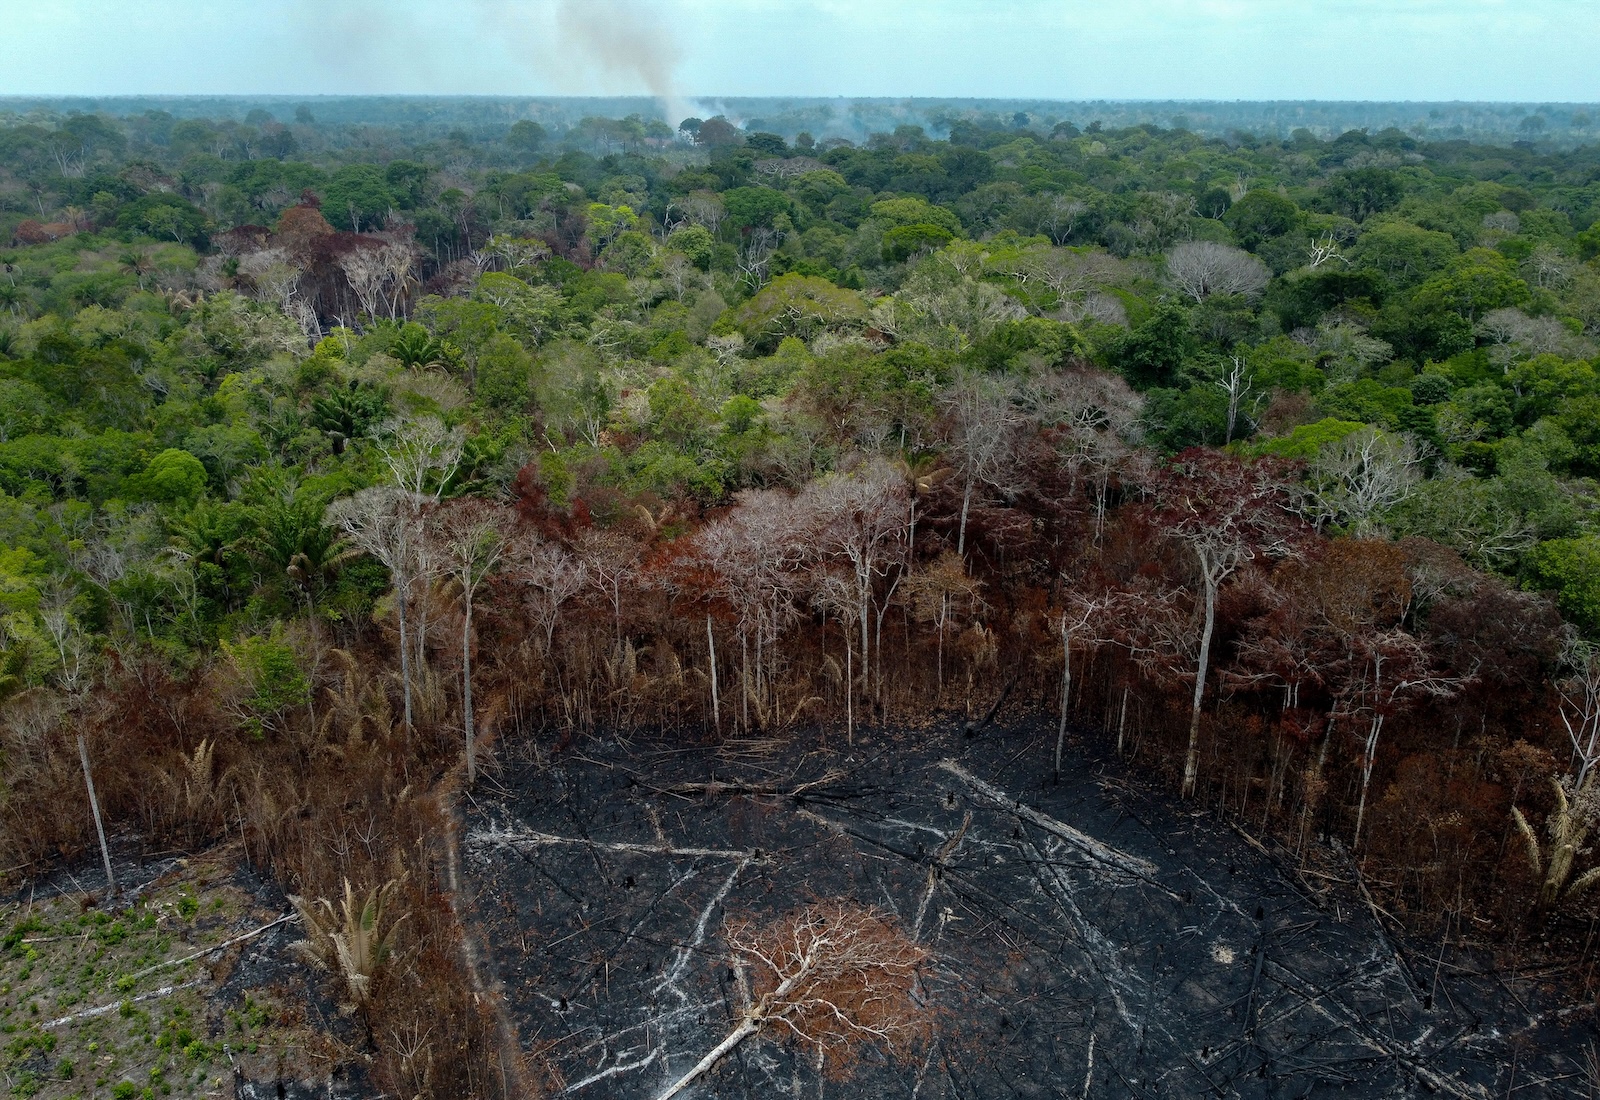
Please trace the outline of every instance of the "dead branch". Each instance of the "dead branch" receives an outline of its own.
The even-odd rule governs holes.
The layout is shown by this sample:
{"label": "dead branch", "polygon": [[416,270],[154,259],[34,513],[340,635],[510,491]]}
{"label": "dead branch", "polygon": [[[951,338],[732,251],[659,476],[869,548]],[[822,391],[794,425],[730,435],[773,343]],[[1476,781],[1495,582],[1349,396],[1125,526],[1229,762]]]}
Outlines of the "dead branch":
{"label": "dead branch", "polygon": [[1017,817],[1060,838],[1099,862],[1144,879],[1148,879],[1160,872],[1159,868],[1148,861],[1117,850],[1072,827],[1022,805],[1004,792],[973,775],[954,761],[940,761],[939,767],[955,776],[973,790]]}
{"label": "dead branch", "polygon": [[749,921],[734,923],[725,934],[735,964],[753,970],[755,996],[736,1026],[698,1062],[660,1094],[659,1100],[669,1100],[699,1079],[745,1039],[768,1027],[815,1048],[820,1058],[840,1070],[852,1060],[860,1046],[870,1043],[886,1047],[891,1054],[904,1054],[928,1029],[928,1015],[912,999],[918,968],[929,955],[877,911],[846,901],[816,902],[760,928]]}

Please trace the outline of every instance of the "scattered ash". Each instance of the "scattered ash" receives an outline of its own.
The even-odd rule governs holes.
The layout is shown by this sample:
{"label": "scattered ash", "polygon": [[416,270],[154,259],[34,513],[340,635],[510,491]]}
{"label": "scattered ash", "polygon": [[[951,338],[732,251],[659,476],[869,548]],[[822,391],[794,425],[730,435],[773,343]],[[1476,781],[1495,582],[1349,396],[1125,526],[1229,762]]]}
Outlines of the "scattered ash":
{"label": "scattered ash", "polygon": [[743,1004],[719,933],[728,915],[777,915],[816,898],[846,897],[887,910],[934,955],[922,979],[936,1038],[908,1064],[863,1051],[848,1085],[823,1081],[812,1053],[759,1034],[733,1050],[688,1094],[700,1097],[1203,1097],[1594,1096],[1597,1029],[1590,1010],[1565,1008],[1560,989],[1500,974],[1461,953],[1412,954],[1389,938],[1354,891],[1315,896],[1227,828],[1122,778],[1115,765],[1078,754],[1059,783],[1046,782],[1047,735],[1022,729],[970,741],[951,729],[876,736],[842,752],[787,740],[702,747],[591,740],[554,759],[509,767],[498,796],[483,791],[468,817],[462,861],[475,931],[528,1049],[546,1060],[558,1096],[653,1098],[733,1029]]}

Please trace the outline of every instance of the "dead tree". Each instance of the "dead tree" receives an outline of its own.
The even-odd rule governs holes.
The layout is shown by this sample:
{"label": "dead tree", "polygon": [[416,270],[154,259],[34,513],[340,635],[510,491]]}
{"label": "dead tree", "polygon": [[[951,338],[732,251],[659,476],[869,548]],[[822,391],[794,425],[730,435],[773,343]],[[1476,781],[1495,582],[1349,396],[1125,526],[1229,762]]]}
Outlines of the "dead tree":
{"label": "dead tree", "polygon": [[1301,513],[1320,528],[1334,521],[1359,538],[1382,533],[1382,517],[1412,494],[1422,479],[1422,459],[1409,439],[1370,426],[1354,431],[1337,442],[1325,445],[1310,465],[1305,486],[1301,490]]}
{"label": "dead tree", "polygon": [[449,428],[437,417],[426,416],[415,418],[393,418],[380,425],[375,436],[380,453],[396,486],[437,502],[459,467],[465,446],[465,433],[460,426]]}
{"label": "dead tree", "polygon": [[1009,383],[968,375],[951,388],[944,397],[948,455],[962,484],[962,501],[958,526],[957,554],[964,556],[965,534],[974,493],[982,485],[1004,493],[1012,492],[1011,472],[1014,437],[1023,420],[1013,401],[1013,390]]}
{"label": "dead tree", "polygon": [[1174,285],[1198,304],[1214,294],[1233,295],[1255,295],[1265,288],[1272,274],[1263,262],[1241,249],[1215,241],[1189,241],[1176,245],[1167,255],[1167,275]]}
{"label": "dead tree", "polygon": [[1284,505],[1284,487],[1275,469],[1264,464],[1251,464],[1197,450],[1183,453],[1158,482],[1155,519],[1171,538],[1185,546],[1193,554],[1202,622],[1198,640],[1189,733],[1181,794],[1192,797],[1198,772],[1200,719],[1216,619],[1217,600],[1221,587],[1242,566],[1264,553],[1276,556],[1287,552],[1290,530]]}
{"label": "dead tree", "polygon": [[525,585],[528,610],[543,639],[543,656],[549,661],[562,607],[582,590],[589,581],[585,565],[556,543],[533,535],[524,535],[515,547],[516,575]]}
{"label": "dead tree", "polygon": [[[805,526],[810,514],[787,493],[775,490],[747,490],[738,495],[738,506],[726,516],[707,525],[693,540],[691,552],[680,559],[680,586],[728,606],[735,614],[741,661],[741,712],[748,727],[750,701],[756,702],[762,724],[778,680],[778,644],[784,629],[798,613],[795,598],[806,559],[815,551]],[[712,660],[713,712],[720,723],[720,701],[717,697],[714,628],[708,614],[707,637]],[[750,661],[750,641],[755,643],[755,664]]]}
{"label": "dead tree", "polygon": [[1100,619],[1113,605],[1113,597],[1093,598],[1073,591],[1069,596],[1066,605],[1058,614],[1057,623],[1063,646],[1063,673],[1061,689],[1062,694],[1053,770],[1053,776],[1059,780],[1072,690],[1072,651],[1075,642],[1095,647],[1103,641],[1096,630]]}
{"label": "dead tree", "polygon": [[[61,665],[61,683],[73,708],[82,699],[86,671],[85,639],[71,608],[78,594],[74,588],[59,583],[48,586],[39,605],[38,612],[46,632],[55,648]],[[73,724],[80,763],[106,875],[108,897],[119,893],[115,877],[101,810],[93,777],[83,721],[77,719]]]}
{"label": "dead tree", "polygon": [[462,635],[462,707],[468,786],[475,784],[476,762],[471,656],[473,637],[473,614],[476,595],[483,582],[498,564],[509,542],[510,512],[480,500],[468,499],[452,503],[431,515],[429,536],[438,546],[440,559],[460,598],[463,616]]}
{"label": "dead tree", "polygon": [[735,923],[724,933],[747,1003],[736,1026],[692,1067],[660,1094],[658,1100],[670,1100],[703,1076],[740,1043],[761,1031],[771,1032],[813,1048],[835,1076],[843,1076],[863,1046],[877,1045],[893,1056],[906,1057],[929,1031],[929,1013],[915,999],[919,968],[930,954],[880,912],[846,900],[816,902],[762,927],[748,920]]}
{"label": "dead tree", "polygon": [[413,679],[408,631],[408,610],[412,590],[425,573],[420,509],[423,497],[394,486],[376,486],[331,503],[324,516],[324,523],[341,531],[352,547],[372,557],[389,570],[395,593],[405,728],[413,730]]}
{"label": "dead tree", "polygon": [[847,562],[853,586],[854,613],[859,629],[864,683],[870,668],[872,614],[881,581],[892,578],[889,588],[881,597],[885,606],[904,575],[911,513],[909,493],[904,480],[882,458],[870,458],[811,485],[801,500],[813,517],[816,558]]}

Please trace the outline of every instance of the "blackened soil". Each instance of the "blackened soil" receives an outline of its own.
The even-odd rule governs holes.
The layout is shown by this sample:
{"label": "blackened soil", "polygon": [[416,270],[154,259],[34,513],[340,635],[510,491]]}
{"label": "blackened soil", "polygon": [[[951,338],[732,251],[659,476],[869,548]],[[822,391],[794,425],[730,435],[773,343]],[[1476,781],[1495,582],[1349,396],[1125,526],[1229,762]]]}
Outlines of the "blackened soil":
{"label": "blackened soil", "polygon": [[500,796],[480,797],[468,817],[464,862],[478,936],[528,1048],[547,1057],[564,1095],[653,1098],[729,1031],[740,1004],[719,933],[729,914],[777,914],[813,898],[846,896],[890,910],[934,955],[923,980],[937,1038],[904,1065],[867,1053],[848,1085],[821,1081],[810,1053],[759,1035],[735,1050],[692,1093],[702,1097],[1202,1097],[1594,1096],[1597,1030],[1590,1010],[1562,1010],[1559,990],[1494,973],[1465,955],[1410,950],[1389,938],[1354,891],[1316,896],[1230,830],[1120,777],[1117,767],[1077,750],[1059,784],[1047,782],[1048,732],[1019,729],[970,740],[955,729],[874,736],[849,751],[790,741],[706,747],[592,740],[554,759],[511,768]]}

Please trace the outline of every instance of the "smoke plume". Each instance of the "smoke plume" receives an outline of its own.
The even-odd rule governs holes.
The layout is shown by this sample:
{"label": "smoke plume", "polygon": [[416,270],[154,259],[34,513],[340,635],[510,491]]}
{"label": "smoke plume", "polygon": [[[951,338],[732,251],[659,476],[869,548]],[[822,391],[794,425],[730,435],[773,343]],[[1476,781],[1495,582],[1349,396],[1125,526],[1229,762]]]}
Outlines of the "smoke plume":
{"label": "smoke plume", "polygon": [[479,0],[483,24],[501,32],[530,69],[545,80],[553,79],[569,94],[636,94],[643,91],[657,98],[668,121],[674,125],[687,115],[690,106],[677,88],[676,71],[684,53],[669,21],[649,0],[556,0],[552,20],[549,6],[517,3],[513,0]]}

